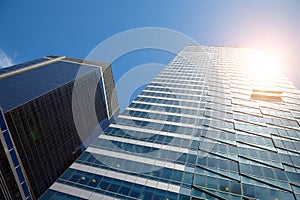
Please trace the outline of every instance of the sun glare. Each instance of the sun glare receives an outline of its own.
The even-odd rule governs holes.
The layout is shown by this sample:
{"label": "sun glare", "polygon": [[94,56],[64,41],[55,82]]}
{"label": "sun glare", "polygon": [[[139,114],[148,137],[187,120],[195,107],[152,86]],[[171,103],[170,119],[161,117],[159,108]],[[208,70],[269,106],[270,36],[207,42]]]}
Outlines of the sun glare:
{"label": "sun glare", "polygon": [[266,83],[270,82],[275,81],[278,76],[278,72],[280,71],[280,61],[279,57],[276,56],[262,51],[258,51],[251,55],[248,63],[251,70],[255,79],[258,83]]}

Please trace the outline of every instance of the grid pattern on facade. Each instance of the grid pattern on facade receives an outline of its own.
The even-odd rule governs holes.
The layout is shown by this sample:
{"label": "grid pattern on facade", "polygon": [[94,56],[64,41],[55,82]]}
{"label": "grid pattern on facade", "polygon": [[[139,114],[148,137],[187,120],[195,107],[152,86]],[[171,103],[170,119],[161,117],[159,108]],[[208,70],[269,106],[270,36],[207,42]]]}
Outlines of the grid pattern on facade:
{"label": "grid pattern on facade", "polygon": [[[53,90],[54,90],[60,86],[68,83],[75,80],[79,69],[81,74],[86,74],[100,69],[92,66],[78,64],[76,63],[71,63],[63,61],[59,61],[44,66],[5,78],[1,79],[0,89],[1,91],[0,102],[0,106],[3,110],[5,112],[9,111],[28,102]],[[0,73],[6,73],[6,71],[12,71],[16,68],[23,68],[27,67],[31,64],[37,64],[48,59],[42,58],[37,60],[23,64],[1,69]]]}
{"label": "grid pattern on facade", "polygon": [[[277,199],[300,199],[300,126],[300,93],[286,77],[279,73],[275,75],[272,80],[262,81],[249,65],[249,61],[261,52],[257,50],[240,48],[195,46],[186,48],[178,54],[172,62],[163,70],[103,134],[99,136],[83,154],[56,182],[44,195],[42,199],[60,198],[69,199],[169,199]],[[280,91],[280,101],[270,101],[266,99],[252,99],[253,89],[264,88],[270,91]]]}
{"label": "grid pattern on facade", "polygon": [[[104,96],[104,85],[99,78],[101,65],[97,67],[76,63],[60,61],[59,62],[51,63],[36,69],[31,70],[1,79],[0,87],[2,94],[0,100],[0,107],[3,107],[4,115],[9,131],[9,135],[4,129],[0,129],[0,133],[14,141],[15,147],[15,151],[19,154],[19,159],[12,155],[13,162],[21,162],[24,169],[23,179],[28,180],[30,192],[26,187],[26,192],[31,193],[32,198],[37,198],[46,191],[49,187],[78,157],[82,152],[83,147],[82,143],[87,141],[95,131],[95,127],[107,127],[108,122],[107,107]],[[6,150],[13,151],[0,145],[0,158],[1,184],[0,199],[22,199],[18,186],[6,154]],[[94,120],[89,120],[85,123],[86,127],[75,127],[74,118],[73,105],[84,109],[77,110],[77,116],[85,117],[93,111],[96,115]],[[0,70],[3,74],[27,67],[34,64],[38,64],[49,59],[44,58],[25,63]],[[75,95],[73,91],[75,79],[79,93],[87,98],[83,98]],[[78,133],[79,128],[85,128],[83,134]],[[89,107],[84,105],[91,105],[90,103],[94,98],[94,106]],[[113,80],[111,84],[108,93],[114,87]],[[80,68],[80,76],[77,77],[77,73]],[[117,103],[114,108],[118,109]],[[110,69],[109,64],[106,68]]]}

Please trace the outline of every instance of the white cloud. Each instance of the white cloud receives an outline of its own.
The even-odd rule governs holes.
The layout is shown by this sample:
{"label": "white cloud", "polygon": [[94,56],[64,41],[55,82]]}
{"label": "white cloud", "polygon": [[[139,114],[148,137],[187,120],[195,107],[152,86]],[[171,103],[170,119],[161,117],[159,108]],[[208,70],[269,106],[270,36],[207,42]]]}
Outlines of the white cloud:
{"label": "white cloud", "polygon": [[0,68],[8,67],[14,65],[12,58],[9,57],[5,52],[0,49]]}

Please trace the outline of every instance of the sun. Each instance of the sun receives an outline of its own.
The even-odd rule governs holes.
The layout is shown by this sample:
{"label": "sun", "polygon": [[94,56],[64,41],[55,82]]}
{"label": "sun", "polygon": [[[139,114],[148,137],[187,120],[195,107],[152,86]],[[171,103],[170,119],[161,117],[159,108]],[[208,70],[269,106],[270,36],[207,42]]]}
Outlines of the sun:
{"label": "sun", "polygon": [[279,77],[280,73],[280,58],[277,56],[273,54],[259,50],[251,54],[248,60],[248,66],[252,75],[252,78],[254,82],[258,85],[265,86],[269,85],[269,87],[271,83],[276,81]]}

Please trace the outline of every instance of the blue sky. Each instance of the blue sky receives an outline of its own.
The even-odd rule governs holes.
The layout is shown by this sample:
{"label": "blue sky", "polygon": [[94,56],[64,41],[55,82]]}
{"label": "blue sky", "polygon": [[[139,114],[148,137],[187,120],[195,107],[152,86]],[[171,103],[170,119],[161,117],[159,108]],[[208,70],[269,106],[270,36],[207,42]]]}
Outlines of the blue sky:
{"label": "blue sky", "polygon": [[[141,1],[137,0],[123,1],[112,0],[108,1],[72,1],[68,0],[64,1],[53,0],[49,1],[24,1],[0,0],[0,65],[16,64],[48,55],[62,55],[84,59],[94,47],[111,36],[118,33],[129,29],[143,27],[160,27],[172,29],[184,33],[204,45],[229,46],[239,46],[261,48],[281,55],[285,65],[283,72],[300,88],[299,54],[300,50],[300,0],[246,0],[242,1],[234,0],[222,0],[182,1],[177,0],[169,1]],[[167,64],[175,55],[161,51],[147,50],[149,51],[130,53],[117,59],[112,65],[116,82],[129,70],[136,66],[144,63],[155,62]]]}

